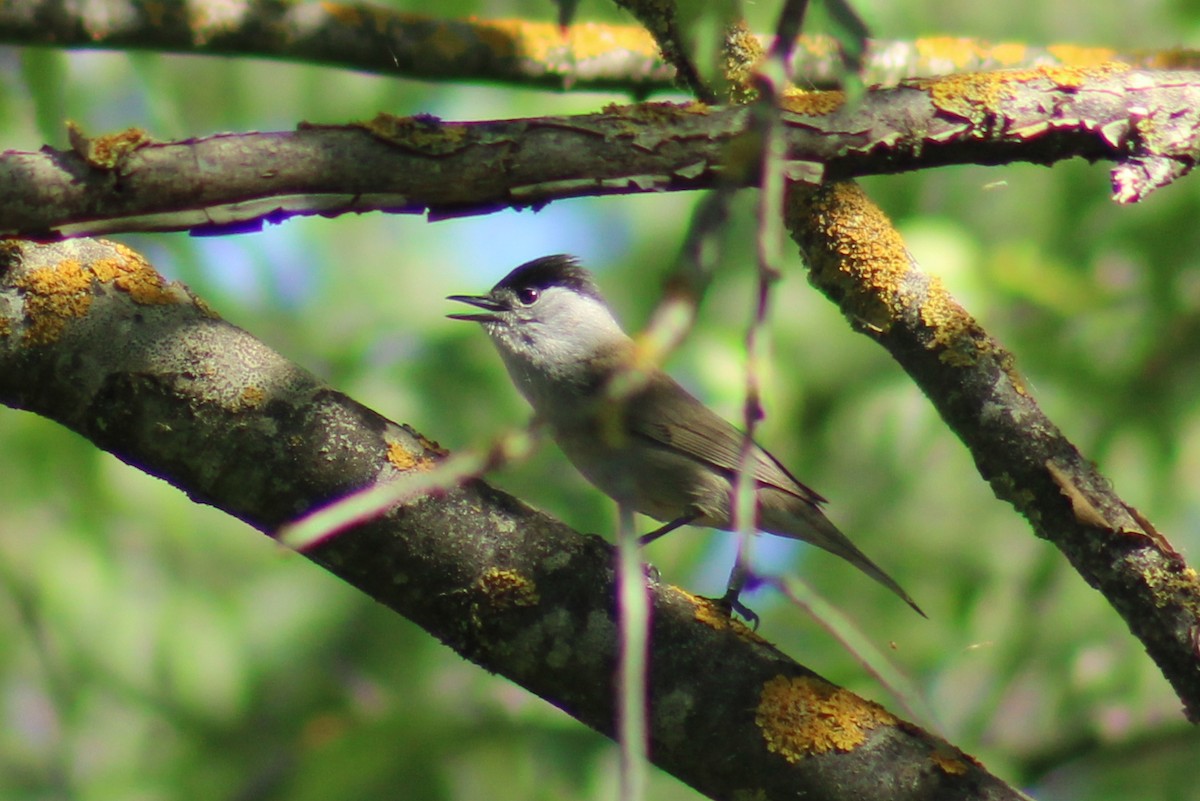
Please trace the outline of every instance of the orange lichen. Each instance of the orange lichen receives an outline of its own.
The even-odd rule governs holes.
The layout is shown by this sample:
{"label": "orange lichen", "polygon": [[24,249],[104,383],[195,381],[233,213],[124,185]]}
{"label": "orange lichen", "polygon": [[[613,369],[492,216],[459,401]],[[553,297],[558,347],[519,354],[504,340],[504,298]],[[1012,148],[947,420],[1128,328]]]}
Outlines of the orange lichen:
{"label": "orange lichen", "polygon": [[673,591],[692,603],[694,608],[694,620],[717,631],[731,630],[738,636],[748,641],[763,644],[768,642],[745,624],[731,616],[729,610],[720,606],[717,602],[712,599],[694,595],[676,587],[671,587]]}
{"label": "orange lichen", "polygon": [[1028,46],[1021,43],[1008,42],[1010,43],[999,43],[992,46],[985,51],[985,57],[1002,67],[1019,65],[1024,62],[1028,55]]}
{"label": "orange lichen", "polygon": [[715,630],[724,630],[730,628],[732,624],[732,619],[729,614],[719,608],[709,599],[687,593],[683,593],[693,601],[695,610],[694,615],[695,620]]}
{"label": "orange lichen", "polygon": [[982,40],[964,37],[928,37],[915,40],[914,45],[918,64],[935,69],[939,72],[952,72],[976,69],[982,64],[992,64],[1003,67],[1020,65],[1028,60],[1028,47],[1020,43],[1005,42],[993,44]]}
{"label": "orange lichen", "polygon": [[934,333],[929,343],[930,348],[938,347],[944,349],[938,358],[945,364],[962,367],[977,363],[983,352],[989,348],[990,340],[984,337],[975,320],[951,296],[939,276],[929,276],[926,293],[919,310],[922,323]]}
{"label": "orange lichen", "polygon": [[1074,89],[1115,72],[1128,71],[1129,65],[1110,61],[1097,66],[1050,66],[989,72],[971,72],[911,82],[912,87],[927,89],[934,103],[938,108],[965,118],[977,124],[991,116],[1002,117],[1001,104],[1017,96],[1024,84],[1041,79],[1049,80],[1059,88]]}
{"label": "orange lichen", "polygon": [[119,243],[111,243],[121,258],[95,260],[90,265],[91,271],[100,282],[110,282],[121,291],[128,293],[134,302],[146,305],[175,303],[187,298],[182,292],[174,291],[167,283],[139,253]]}
{"label": "orange lichen", "polygon": [[788,86],[783,92],[779,102],[782,109],[793,113],[814,116],[821,116],[829,114],[841,108],[845,102],[845,93],[840,91],[807,91]]}
{"label": "orange lichen", "polygon": [[[838,286],[849,305],[846,310],[862,322],[881,331],[887,330],[904,308],[903,283],[912,267],[902,239],[884,213],[853,182],[839,182],[812,191],[794,184],[788,195],[787,218],[789,228],[806,239],[822,241],[823,257],[810,259],[811,269],[819,284]],[[806,229],[815,231],[811,236],[805,234]]]}
{"label": "orange lichen", "polygon": [[491,567],[476,582],[476,587],[489,598],[493,606],[500,609],[514,607],[529,607],[537,605],[540,601],[535,582],[530,578],[515,570]]}
{"label": "orange lichen", "polygon": [[421,455],[414,455],[401,443],[388,439],[387,444],[387,461],[402,471],[415,470],[429,470],[433,464],[433,460]]}
{"label": "orange lichen", "polygon": [[120,166],[121,162],[136,150],[153,142],[152,138],[142,129],[131,127],[123,131],[93,138],[87,137],[76,123],[68,120],[67,125],[68,138],[73,150],[91,166],[102,170],[113,170]]}
{"label": "orange lichen", "polygon": [[897,724],[899,720],[881,706],[814,676],[790,677],[779,675],[764,684],[754,721],[761,731],[768,750],[781,756],[791,764],[807,756],[835,751],[849,752],[864,743],[870,731],[880,726]]}
{"label": "orange lichen", "polygon": [[937,768],[948,775],[957,776],[965,775],[969,767],[968,763],[954,754],[941,751],[935,751],[931,756],[931,760]]}
{"label": "orange lichen", "polygon": [[1156,50],[1150,53],[1137,53],[1132,60],[1140,66],[1152,69],[1175,70],[1193,70],[1200,67],[1200,53],[1195,50],[1183,49]]}
{"label": "orange lichen", "polygon": [[963,37],[940,36],[919,38],[913,43],[918,60],[925,63],[947,62],[959,69],[966,69],[982,60],[988,46],[979,40]]}
{"label": "orange lichen", "polygon": [[14,285],[23,290],[25,297],[25,314],[28,321],[26,336],[30,344],[47,344],[55,341],[61,335],[69,320],[84,316],[92,304],[91,285],[92,277],[77,260],[67,259],[55,265],[31,269],[14,281]]}
{"label": "orange lichen", "polygon": [[348,27],[355,27],[361,25],[362,21],[361,11],[360,7],[340,3],[324,1],[320,3],[321,9],[327,14],[341,24]]}
{"label": "orange lichen", "polygon": [[836,292],[845,313],[876,331],[886,332],[896,319],[915,310],[930,334],[925,347],[938,351],[941,362],[960,367],[975,365],[982,357],[996,359],[1017,393],[1026,391],[1011,357],[983,332],[974,318],[953,299],[938,276],[925,276],[916,271],[901,237],[885,214],[851,181],[815,188],[793,186],[788,194],[787,223],[800,243],[815,242],[817,247],[806,246],[815,283]]}
{"label": "orange lichen", "polygon": [[202,315],[210,319],[217,320],[221,319],[219,313],[201,298],[193,295],[192,300],[193,304]]}
{"label": "orange lichen", "polygon": [[1093,67],[1114,61],[1117,57],[1117,52],[1109,48],[1093,47],[1084,47],[1066,44],[1051,45],[1046,48],[1048,52],[1066,66],[1079,67]]}
{"label": "orange lichen", "polygon": [[[572,61],[580,61],[610,55],[619,49],[650,58],[657,57],[658,48],[650,34],[641,26],[616,26],[591,23],[583,23],[569,26],[565,32],[556,24],[536,22],[520,19],[482,19],[472,16],[467,21],[472,25],[476,35],[494,54],[505,57],[520,57],[543,63],[565,58]],[[449,48],[443,52],[453,52],[454,48],[465,49],[467,44],[447,26],[438,37],[438,49]]]}
{"label": "orange lichen", "polygon": [[723,55],[723,77],[728,86],[728,96],[731,103],[738,104],[748,103],[757,98],[758,92],[753,83],[754,74],[764,55],[762,43],[753,34],[744,20],[738,20],[726,29],[724,38]]}

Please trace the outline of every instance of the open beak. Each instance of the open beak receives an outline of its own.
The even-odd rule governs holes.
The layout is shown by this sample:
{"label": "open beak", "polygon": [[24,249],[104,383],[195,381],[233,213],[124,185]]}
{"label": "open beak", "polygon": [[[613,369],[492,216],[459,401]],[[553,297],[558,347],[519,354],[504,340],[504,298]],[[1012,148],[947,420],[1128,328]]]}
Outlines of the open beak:
{"label": "open beak", "polygon": [[451,319],[483,323],[500,321],[498,312],[507,311],[507,307],[487,296],[455,295],[447,297],[447,300],[465,303],[485,310],[491,313],[479,314],[450,314],[446,316]]}

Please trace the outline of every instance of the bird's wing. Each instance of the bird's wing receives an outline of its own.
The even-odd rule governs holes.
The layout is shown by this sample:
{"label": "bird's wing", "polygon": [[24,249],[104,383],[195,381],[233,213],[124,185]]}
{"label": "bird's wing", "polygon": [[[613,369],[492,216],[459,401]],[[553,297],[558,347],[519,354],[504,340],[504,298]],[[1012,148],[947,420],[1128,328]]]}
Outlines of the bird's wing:
{"label": "bird's wing", "polygon": [[[740,467],[744,434],[708,408],[671,378],[660,376],[637,394],[628,404],[628,423],[631,433],[675,449],[691,457],[735,474]],[[752,444],[753,476],[760,483],[772,486],[814,505],[825,502],[824,498],[800,482],[768,452],[756,444]]]}

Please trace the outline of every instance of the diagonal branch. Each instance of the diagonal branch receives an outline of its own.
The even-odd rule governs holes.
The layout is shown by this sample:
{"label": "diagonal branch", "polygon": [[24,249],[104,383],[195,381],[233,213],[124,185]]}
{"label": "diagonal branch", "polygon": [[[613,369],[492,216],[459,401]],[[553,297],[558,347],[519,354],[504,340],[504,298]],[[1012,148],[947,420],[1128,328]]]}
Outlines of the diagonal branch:
{"label": "diagonal branch", "polygon": [[1012,355],[986,333],[970,315],[951,298],[937,278],[921,274],[887,217],[851,182],[814,188],[792,185],[787,222],[810,267],[810,280],[837,304],[856,328],[884,346],[924,391],[944,419],[969,448],[979,470],[999,498],[1010,503],[1029,520],[1036,534],[1053,542],[1088,583],[1103,593],[1145,647],[1175,690],[1192,722],[1200,721],[1200,586],[1196,573],[1140,513],[1116,495],[1110,484],[1042,412],[1014,367]]}
{"label": "diagonal branch", "polygon": [[[119,231],[254,228],[298,214],[333,215],[374,210],[443,216],[489,212],[504,206],[534,206],[569,197],[713,188],[725,181],[749,186],[757,176],[739,168],[734,143],[746,134],[748,109],[652,103],[608,108],[595,114],[475,123],[445,123],[430,117],[378,117],[369,123],[347,126],[304,126],[293,132],[232,134],[174,142],[155,142],[138,130],[90,139],[75,130],[73,151],[6,152],[0,156],[0,233],[52,238]],[[1072,157],[1113,160],[1117,200],[1135,201],[1190,170],[1200,149],[1200,73],[1144,72],[1112,64],[1102,68],[1020,70],[906,82],[897,88],[868,91],[862,102],[847,108],[838,92],[785,96],[782,117],[788,176],[813,182],[958,164],[1049,163]]]}
{"label": "diagonal branch", "polygon": [[[0,250],[0,401],[55,419],[128,462],[268,532],[304,511],[350,491],[428,466],[445,452],[406,425],[397,425],[344,396],[222,319],[180,285],[165,283],[139,255],[114,243],[81,239],[44,246],[9,240]],[[962,752],[874,704],[826,682],[702,600],[650,577],[653,620],[648,724],[652,760],[712,798],[939,799],[1016,799],[1021,797]],[[317,563],[423,627],[468,659],[506,676],[611,737],[614,717],[613,675],[617,638],[612,548],[597,537],[581,535],[476,479],[441,495],[409,502],[380,519],[345,532],[307,555]]]}

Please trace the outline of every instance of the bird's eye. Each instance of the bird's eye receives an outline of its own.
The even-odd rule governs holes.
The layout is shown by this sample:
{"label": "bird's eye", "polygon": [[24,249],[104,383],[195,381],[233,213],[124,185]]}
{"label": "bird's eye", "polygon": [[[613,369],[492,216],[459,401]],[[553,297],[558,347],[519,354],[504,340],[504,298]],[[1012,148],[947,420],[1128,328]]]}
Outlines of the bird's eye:
{"label": "bird's eye", "polygon": [[526,287],[518,290],[517,295],[519,301],[524,305],[532,305],[538,298],[540,293],[538,289],[531,287]]}

